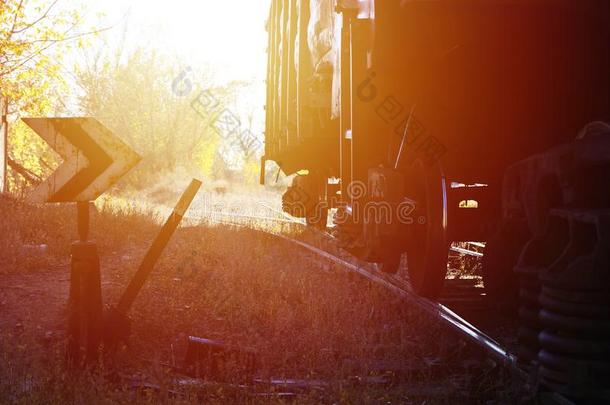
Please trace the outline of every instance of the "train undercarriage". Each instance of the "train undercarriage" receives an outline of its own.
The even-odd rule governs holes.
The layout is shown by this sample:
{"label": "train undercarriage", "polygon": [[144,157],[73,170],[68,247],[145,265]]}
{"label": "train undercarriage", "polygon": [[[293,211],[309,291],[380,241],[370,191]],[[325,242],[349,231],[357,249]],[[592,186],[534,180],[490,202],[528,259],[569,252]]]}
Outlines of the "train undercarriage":
{"label": "train undercarriage", "polygon": [[534,364],[542,382],[552,389],[580,398],[610,398],[604,383],[610,374],[610,190],[610,39],[609,6],[601,2],[441,1],[379,2],[273,0],[269,21],[269,58],[265,160],[274,160],[286,174],[298,174],[282,199],[285,212],[305,219],[311,227],[326,228],[331,210],[335,232],[345,248],[363,260],[379,263],[380,270],[394,273],[405,256],[410,285],[419,295],[434,299],[440,295],[447,272],[450,243],[462,241],[485,241],[482,271],[487,297],[497,307],[514,308],[521,322],[519,337],[523,363]]}

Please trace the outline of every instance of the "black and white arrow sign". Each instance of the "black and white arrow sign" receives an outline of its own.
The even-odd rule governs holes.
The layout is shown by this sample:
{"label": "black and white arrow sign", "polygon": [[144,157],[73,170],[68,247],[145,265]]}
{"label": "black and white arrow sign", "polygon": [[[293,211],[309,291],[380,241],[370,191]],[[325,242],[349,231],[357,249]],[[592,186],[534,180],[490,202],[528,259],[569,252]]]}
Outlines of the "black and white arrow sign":
{"label": "black and white arrow sign", "polygon": [[21,119],[42,138],[61,156],[64,161],[48,179],[36,187],[28,196],[29,202],[79,202],[92,201],[96,199],[140,161],[141,157],[94,118],[27,118]]}

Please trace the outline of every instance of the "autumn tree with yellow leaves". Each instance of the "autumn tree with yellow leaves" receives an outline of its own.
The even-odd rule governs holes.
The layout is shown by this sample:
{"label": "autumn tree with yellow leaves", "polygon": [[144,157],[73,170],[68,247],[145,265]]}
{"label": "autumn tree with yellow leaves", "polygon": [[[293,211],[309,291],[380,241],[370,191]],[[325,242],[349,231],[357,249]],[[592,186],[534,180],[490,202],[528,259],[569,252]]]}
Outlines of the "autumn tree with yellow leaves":
{"label": "autumn tree with yellow leaves", "polygon": [[[258,178],[258,156],[250,151],[252,140],[214,130],[219,115],[235,113],[233,103],[247,84],[239,82],[218,85],[212,78],[213,74],[208,70],[189,69],[189,92],[176,91],[177,80],[186,64],[178,59],[144,47],[132,48],[125,46],[125,35],[118,44],[113,45],[93,36],[106,28],[85,27],[81,11],[61,7],[71,3],[60,0],[0,0],[0,93],[10,101],[11,124],[9,156],[13,164],[9,183],[13,192],[23,194],[33,183],[49,175],[58,164],[58,157],[17,118],[27,116],[59,116],[75,112],[66,110],[65,102],[69,100],[71,109],[83,115],[95,116],[142,155],[144,159],[123,185],[132,189],[145,188],[177,171],[207,178],[224,178],[227,172],[243,172],[244,179],[254,183]],[[199,102],[204,91],[210,91],[218,105],[205,105]],[[244,134],[251,126],[244,121],[236,131]],[[234,167],[235,160],[242,161],[242,166]],[[79,54],[78,60],[65,56]]]}
{"label": "autumn tree with yellow leaves", "polygon": [[51,171],[56,158],[44,145],[42,141],[30,135],[23,124],[18,121],[19,116],[44,116],[56,111],[67,91],[67,85],[61,71],[64,57],[72,48],[82,46],[85,38],[99,31],[94,29],[86,29],[83,24],[80,10],[60,8],[61,0],[0,0],[0,96],[7,100],[11,127],[9,138],[9,158],[27,173],[12,170],[10,182],[14,191],[24,188],[27,174],[40,177]]}

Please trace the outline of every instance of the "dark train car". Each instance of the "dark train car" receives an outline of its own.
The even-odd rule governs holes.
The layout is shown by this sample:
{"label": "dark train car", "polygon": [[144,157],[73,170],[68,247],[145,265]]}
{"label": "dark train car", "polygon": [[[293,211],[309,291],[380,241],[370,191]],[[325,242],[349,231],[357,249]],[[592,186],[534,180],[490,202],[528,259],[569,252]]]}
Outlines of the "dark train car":
{"label": "dark train car", "polygon": [[[607,294],[610,259],[601,252],[609,249],[606,211],[610,206],[610,142],[610,3],[602,1],[535,0],[343,0],[273,0],[268,23],[269,55],[265,160],[275,160],[286,174],[307,171],[296,178],[284,197],[284,209],[316,226],[325,226],[327,209],[338,208],[334,220],[339,238],[350,251],[365,260],[379,263],[382,270],[394,273],[404,252],[411,285],[419,294],[434,298],[440,294],[447,270],[448,248],[454,241],[487,241],[482,272],[487,293],[494,301],[515,300],[518,278],[534,281],[520,293],[549,289],[547,314],[571,306],[562,302],[579,272],[569,266],[586,256],[597,264],[587,266],[588,282],[579,287],[586,302]],[[557,353],[576,341],[561,340],[559,332],[546,340]],[[563,356],[545,359],[564,371],[569,368]],[[555,383],[566,376],[561,371],[548,378]],[[525,303],[526,309],[544,312],[545,308]],[[574,328],[559,322],[559,330]],[[595,329],[596,339],[604,333]]]}
{"label": "dark train car", "polygon": [[[303,169],[319,171],[333,165],[333,158],[336,159],[338,143],[337,133],[338,129],[336,121],[330,120],[331,110],[332,63],[327,55],[325,63],[320,61],[317,53],[311,51],[308,34],[311,28],[310,5],[308,1],[273,1],[266,28],[269,32],[266,116],[266,142],[265,155],[266,159],[276,161],[285,173],[292,174]],[[320,52],[333,53],[327,44]],[[327,19],[331,16],[332,10],[325,10]],[[331,33],[326,31],[327,38],[331,38]],[[319,14],[313,17],[321,18]],[[325,44],[318,44],[323,48]]]}

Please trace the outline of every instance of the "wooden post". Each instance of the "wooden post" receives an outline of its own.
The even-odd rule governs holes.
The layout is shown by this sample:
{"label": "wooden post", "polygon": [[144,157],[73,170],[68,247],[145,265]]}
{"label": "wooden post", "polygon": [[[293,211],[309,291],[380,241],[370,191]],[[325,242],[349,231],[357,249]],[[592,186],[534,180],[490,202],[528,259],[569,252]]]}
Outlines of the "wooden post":
{"label": "wooden post", "polygon": [[81,361],[81,347],[84,346],[86,353],[86,360],[91,363],[98,360],[103,328],[103,310],[101,286],[101,279],[99,259],[96,243],[88,240],[91,202],[77,202],[77,225],[79,237],[79,241],[73,242],[71,250],[71,275],[69,304],[70,308],[68,357],[72,364],[78,365]]}
{"label": "wooden post", "polygon": [[77,202],[77,225],[79,238],[81,242],[86,242],[88,239],[90,218],[90,214],[91,202]]}
{"label": "wooden post", "polygon": [[117,306],[117,310],[123,314],[127,314],[133,302],[149,276],[167,244],[180,223],[187,210],[202,184],[199,180],[193,179],[175,207],[172,213],[169,217],[147,252],[134,277],[121,297]]}
{"label": "wooden post", "polygon": [[167,244],[180,223],[202,184],[199,180],[193,179],[188,187],[182,195],[179,201],[158,234],[145,256],[136,273],[128,285],[120,299],[116,307],[110,308],[106,314],[104,322],[104,341],[105,347],[114,347],[119,341],[124,341],[128,338],[130,331],[130,322],[128,316],[128,311],[142,288],[146,280],[152,271],[156,263]]}

